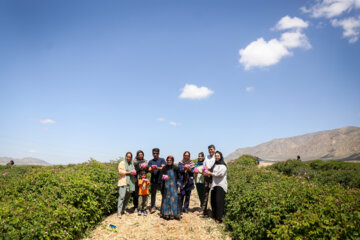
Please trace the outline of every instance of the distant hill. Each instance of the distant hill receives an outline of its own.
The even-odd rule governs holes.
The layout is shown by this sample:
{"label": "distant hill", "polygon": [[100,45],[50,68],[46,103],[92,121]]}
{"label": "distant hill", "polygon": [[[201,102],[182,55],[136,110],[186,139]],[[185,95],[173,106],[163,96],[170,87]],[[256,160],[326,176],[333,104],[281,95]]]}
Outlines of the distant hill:
{"label": "distant hill", "polygon": [[43,160],[35,158],[30,157],[26,157],[21,159],[12,158],[8,157],[0,157],[0,165],[5,165],[11,161],[9,160],[13,160],[15,163],[15,165],[50,165],[49,163]]}
{"label": "distant hill", "polygon": [[240,148],[226,157],[225,160],[229,161],[237,158],[244,154],[248,154],[259,157],[264,160],[279,161],[296,158],[297,155],[300,155],[302,160],[310,160],[319,159],[328,160],[332,159],[347,160],[360,160],[360,128],[350,126],[338,129],[316,132],[298,136],[286,138],[275,139],[253,147]]}

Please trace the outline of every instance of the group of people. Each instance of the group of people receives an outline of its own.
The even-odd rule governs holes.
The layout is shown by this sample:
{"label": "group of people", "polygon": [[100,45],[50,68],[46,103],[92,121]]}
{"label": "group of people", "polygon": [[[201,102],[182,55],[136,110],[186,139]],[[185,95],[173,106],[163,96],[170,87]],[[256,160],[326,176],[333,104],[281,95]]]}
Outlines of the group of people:
{"label": "group of people", "polygon": [[[124,160],[120,161],[118,168],[120,174],[118,184],[119,189],[118,210],[118,217],[121,218],[122,214],[125,214],[125,208],[131,196],[133,197],[134,211],[141,215],[147,216],[146,208],[148,200],[149,192],[151,196],[150,213],[156,212],[155,204],[157,191],[161,191],[162,197],[160,212],[161,217],[168,219],[180,219],[181,214],[189,212],[189,206],[191,193],[195,186],[201,203],[200,210],[204,216],[208,215],[207,209],[210,191],[211,193],[211,201],[212,215],[217,223],[221,223],[224,214],[225,196],[227,189],[227,166],[220,151],[215,151],[215,145],[208,146],[209,155],[205,156],[203,152],[198,154],[198,159],[195,164],[191,159],[190,151],[184,151],[183,158],[176,167],[174,157],[170,155],[165,159],[159,157],[160,151],[157,147],[152,150],[153,159],[148,162],[144,159],[144,151],[138,150],[134,159],[131,152],[127,152]],[[147,178],[149,172],[151,176],[150,182]]]}

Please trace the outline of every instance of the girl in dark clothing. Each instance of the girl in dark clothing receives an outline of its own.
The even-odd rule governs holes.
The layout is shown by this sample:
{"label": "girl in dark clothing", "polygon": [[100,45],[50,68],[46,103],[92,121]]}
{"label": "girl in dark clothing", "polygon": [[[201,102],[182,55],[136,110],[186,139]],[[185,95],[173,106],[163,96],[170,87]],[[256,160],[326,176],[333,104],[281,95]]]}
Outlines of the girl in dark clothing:
{"label": "girl in dark clothing", "polygon": [[187,214],[189,205],[190,200],[191,192],[194,188],[194,184],[193,171],[195,165],[194,164],[190,159],[190,152],[186,151],[185,151],[183,155],[183,159],[178,165],[180,173],[181,190],[179,198],[179,205],[178,207],[181,212],[181,210]]}
{"label": "girl in dark clothing", "polygon": [[134,206],[134,211],[136,212],[138,209],[139,188],[138,185],[139,174],[141,171],[145,171],[147,174],[148,170],[147,162],[144,158],[144,153],[142,150],[138,150],[136,154],[136,156],[134,160],[134,166],[137,173],[136,177],[135,190],[132,194]]}

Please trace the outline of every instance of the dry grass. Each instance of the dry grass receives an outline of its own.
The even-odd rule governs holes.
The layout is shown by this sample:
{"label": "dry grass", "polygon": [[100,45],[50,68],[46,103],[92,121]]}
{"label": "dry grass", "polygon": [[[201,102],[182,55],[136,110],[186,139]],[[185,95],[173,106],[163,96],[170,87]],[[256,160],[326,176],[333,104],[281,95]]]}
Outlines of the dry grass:
{"label": "dry grass", "polygon": [[[94,240],[131,239],[195,239],[203,240],[208,239],[232,239],[223,232],[224,226],[221,224],[217,224],[213,219],[200,217],[200,213],[198,211],[200,204],[197,194],[196,189],[194,189],[191,196],[190,203],[190,213],[184,213],[181,220],[165,220],[159,217],[159,209],[153,214],[148,214],[148,216],[138,216],[137,213],[130,213],[127,215],[123,215],[120,220],[115,213],[109,216],[91,232],[90,236],[84,240]],[[161,200],[161,195],[158,191],[156,206],[160,206]],[[115,225],[117,232],[111,230],[109,226],[111,224]],[[148,201],[150,204],[150,195]],[[127,206],[130,207],[131,203]]]}

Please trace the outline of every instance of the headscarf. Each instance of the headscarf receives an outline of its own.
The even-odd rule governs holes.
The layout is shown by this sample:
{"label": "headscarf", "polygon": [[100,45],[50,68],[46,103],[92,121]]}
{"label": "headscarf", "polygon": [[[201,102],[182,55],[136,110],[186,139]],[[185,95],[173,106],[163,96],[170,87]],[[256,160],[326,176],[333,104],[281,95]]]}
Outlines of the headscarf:
{"label": "headscarf", "polygon": [[[190,158],[190,156],[189,159],[187,160],[186,160],[183,158],[184,159],[180,162],[185,166],[186,164],[190,165],[190,169],[194,168],[195,166],[195,165],[191,159]],[[190,175],[188,171],[185,172],[184,181],[184,186],[186,186],[190,177]],[[189,155],[191,154],[190,153],[189,151],[185,151],[183,155],[183,156],[187,153],[189,153]]]}
{"label": "headscarf", "polygon": [[204,158],[204,153],[202,152],[200,152],[199,155],[201,154],[203,156],[203,160],[201,161],[198,160],[195,164],[195,167],[202,166],[203,164],[205,159]]}
{"label": "headscarf", "polygon": [[172,161],[172,165],[169,166],[167,163],[163,168],[161,172],[163,174],[167,174],[168,170],[173,169],[178,167],[174,166],[174,157],[171,155],[169,155],[166,159],[166,163],[167,161],[167,159],[172,158],[173,162]]}
{"label": "headscarf", "polygon": [[[164,175],[168,175],[168,171],[172,169],[174,172],[175,178],[175,182],[178,183],[179,177],[180,179],[178,167],[174,165],[174,157],[171,155],[169,155],[166,159],[172,158],[172,165],[169,166],[168,164],[165,165],[161,171],[159,176],[162,180],[162,176]],[[162,181],[161,190],[161,191],[164,195],[165,188],[165,184],[164,181]]]}
{"label": "headscarf", "polygon": [[216,151],[215,154],[219,154],[220,156],[220,160],[216,161],[216,159],[214,164],[209,171],[212,172],[213,172],[214,169],[216,165],[223,165],[227,166],[224,160],[222,153],[220,151]]}
{"label": "headscarf", "polygon": [[[186,160],[183,158],[184,159],[180,162],[185,165],[188,164],[190,165],[190,168],[194,168],[195,164],[193,162],[190,158],[190,157],[188,158],[190,159]],[[189,151],[185,151],[183,155],[186,155],[184,154],[189,153],[190,156],[190,153]]]}
{"label": "headscarf", "polygon": [[[136,157],[134,159],[134,165],[136,165],[146,162],[145,158],[144,157],[144,152],[142,150],[138,150],[136,154]],[[140,152],[141,153],[143,154],[143,159],[139,159],[138,157]]]}
{"label": "headscarf", "polygon": [[[141,164],[146,163],[147,165],[147,161],[144,157],[144,152],[142,150],[138,150],[136,154],[136,157],[134,159],[134,166],[137,172],[137,178],[141,177],[140,176],[139,174],[141,169],[140,168]],[[141,152],[143,154],[143,158],[142,159],[138,159],[140,158],[138,157]],[[146,171],[147,173],[147,169],[146,167]]]}
{"label": "headscarf", "polygon": [[[135,177],[132,175],[126,175],[126,189],[128,192],[132,192],[135,191]],[[129,163],[126,159],[127,154],[129,154],[130,153],[126,153],[124,161],[124,165],[125,165],[126,172],[131,172],[134,168],[133,160],[131,159]],[[131,152],[130,154],[132,155]]]}

